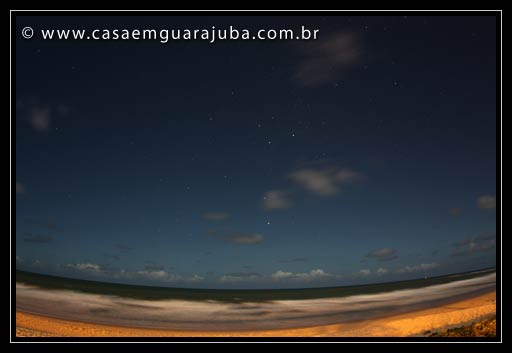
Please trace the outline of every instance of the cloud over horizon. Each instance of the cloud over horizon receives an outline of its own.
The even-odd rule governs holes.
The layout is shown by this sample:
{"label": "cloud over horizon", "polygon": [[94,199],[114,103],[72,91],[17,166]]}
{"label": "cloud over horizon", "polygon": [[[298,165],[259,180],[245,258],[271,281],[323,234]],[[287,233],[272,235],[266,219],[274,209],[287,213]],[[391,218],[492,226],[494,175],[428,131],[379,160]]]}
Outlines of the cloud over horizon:
{"label": "cloud over horizon", "polygon": [[81,271],[85,271],[97,273],[103,272],[103,270],[101,266],[97,264],[89,263],[79,263],[75,264],[67,264],[63,266],[66,268]]}
{"label": "cloud over horizon", "polygon": [[376,271],[377,274],[379,275],[383,275],[388,273],[389,271],[388,269],[384,268],[380,267],[382,268],[378,268]]}
{"label": "cloud over horizon", "polygon": [[365,277],[373,275],[376,276],[380,276],[385,275],[389,273],[389,270],[386,268],[380,267],[375,270],[372,270],[367,268],[361,269],[356,273],[355,274],[356,277],[361,276]]}
{"label": "cloud over horizon", "polygon": [[197,274],[186,276],[175,274],[162,269],[147,267],[145,269],[132,271],[130,270],[110,268],[108,265],[101,265],[89,262],[82,263],[78,263],[74,264],[70,263],[62,266],[63,268],[91,275],[95,275],[108,278],[120,280],[127,280],[131,281],[136,280],[142,280],[166,283],[174,282],[187,283],[195,282],[203,280],[205,278]]}
{"label": "cloud over horizon", "polygon": [[423,263],[416,265],[410,266],[406,266],[397,270],[397,273],[408,273],[423,272],[433,270],[441,266],[439,265],[441,264],[434,262],[430,263]]}
{"label": "cloud over horizon", "polygon": [[232,273],[227,273],[219,278],[219,282],[224,283],[235,283],[260,279],[264,276],[263,275],[259,273],[255,272],[234,272]]}
{"label": "cloud over horizon", "polygon": [[309,282],[313,281],[322,280],[333,277],[333,275],[328,273],[321,269],[313,269],[309,272],[297,273],[289,272],[281,270],[274,272],[271,276],[272,280],[276,281],[289,280],[303,282]]}
{"label": "cloud over horizon", "polygon": [[369,269],[361,269],[360,271],[359,269],[359,274],[365,276],[369,276],[371,274],[371,270]]}

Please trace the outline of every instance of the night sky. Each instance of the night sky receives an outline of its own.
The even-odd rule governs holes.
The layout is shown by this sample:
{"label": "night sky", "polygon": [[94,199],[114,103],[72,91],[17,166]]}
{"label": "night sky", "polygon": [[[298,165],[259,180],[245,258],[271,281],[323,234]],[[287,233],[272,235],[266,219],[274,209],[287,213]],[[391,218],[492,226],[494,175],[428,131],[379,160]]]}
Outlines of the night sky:
{"label": "night sky", "polygon": [[[409,16],[225,17],[42,17],[16,17],[13,145],[15,216],[15,252],[17,269],[86,279],[167,286],[222,288],[270,288],[309,287],[379,282],[453,273],[496,266],[496,147],[497,21],[495,17]],[[107,28],[225,28],[231,26],[250,29],[307,27],[320,30],[318,40],[216,41],[184,40],[161,43],[157,40],[78,41],[23,39],[19,32],[26,25],[38,29]]]}

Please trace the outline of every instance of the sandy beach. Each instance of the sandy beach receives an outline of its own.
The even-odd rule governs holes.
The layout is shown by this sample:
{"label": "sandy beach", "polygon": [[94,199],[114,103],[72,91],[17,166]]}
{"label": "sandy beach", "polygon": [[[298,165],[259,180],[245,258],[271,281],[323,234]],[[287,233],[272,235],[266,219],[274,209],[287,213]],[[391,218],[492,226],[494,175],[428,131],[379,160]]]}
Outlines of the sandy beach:
{"label": "sandy beach", "polygon": [[230,331],[164,330],[106,325],[71,321],[30,314],[18,311],[16,313],[16,336],[21,337],[33,336],[88,337],[371,337],[393,337],[422,336],[427,331],[434,331],[466,324],[486,318],[496,313],[496,291],[486,294],[433,308],[395,315],[382,318],[362,321],[358,322],[289,329],[238,331]]}

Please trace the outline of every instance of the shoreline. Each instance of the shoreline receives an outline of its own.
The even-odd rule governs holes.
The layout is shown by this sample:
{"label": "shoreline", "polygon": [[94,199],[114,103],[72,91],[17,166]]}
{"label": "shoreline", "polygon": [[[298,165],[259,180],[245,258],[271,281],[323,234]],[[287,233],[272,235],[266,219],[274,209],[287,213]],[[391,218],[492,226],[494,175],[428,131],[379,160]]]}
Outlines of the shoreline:
{"label": "shoreline", "polygon": [[430,332],[462,325],[485,319],[496,314],[496,290],[475,297],[435,307],[381,318],[349,323],[333,324],[300,328],[238,331],[219,331],[169,330],[116,326],[59,319],[16,311],[16,337],[35,337],[39,336],[62,337],[395,337],[424,336],[426,331]]}

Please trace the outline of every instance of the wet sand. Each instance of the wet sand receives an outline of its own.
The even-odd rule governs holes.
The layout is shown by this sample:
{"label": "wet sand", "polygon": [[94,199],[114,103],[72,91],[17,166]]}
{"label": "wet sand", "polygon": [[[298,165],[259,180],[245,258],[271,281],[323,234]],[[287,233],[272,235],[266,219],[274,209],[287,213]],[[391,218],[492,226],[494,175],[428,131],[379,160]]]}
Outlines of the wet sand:
{"label": "wet sand", "polygon": [[423,336],[426,331],[434,331],[467,324],[484,319],[496,314],[496,291],[489,293],[423,310],[418,310],[386,317],[355,322],[288,329],[260,330],[229,331],[169,330],[117,326],[89,323],[59,319],[16,311],[16,336],[21,337],[53,336],[62,337],[68,336],[73,337],[392,337]]}

